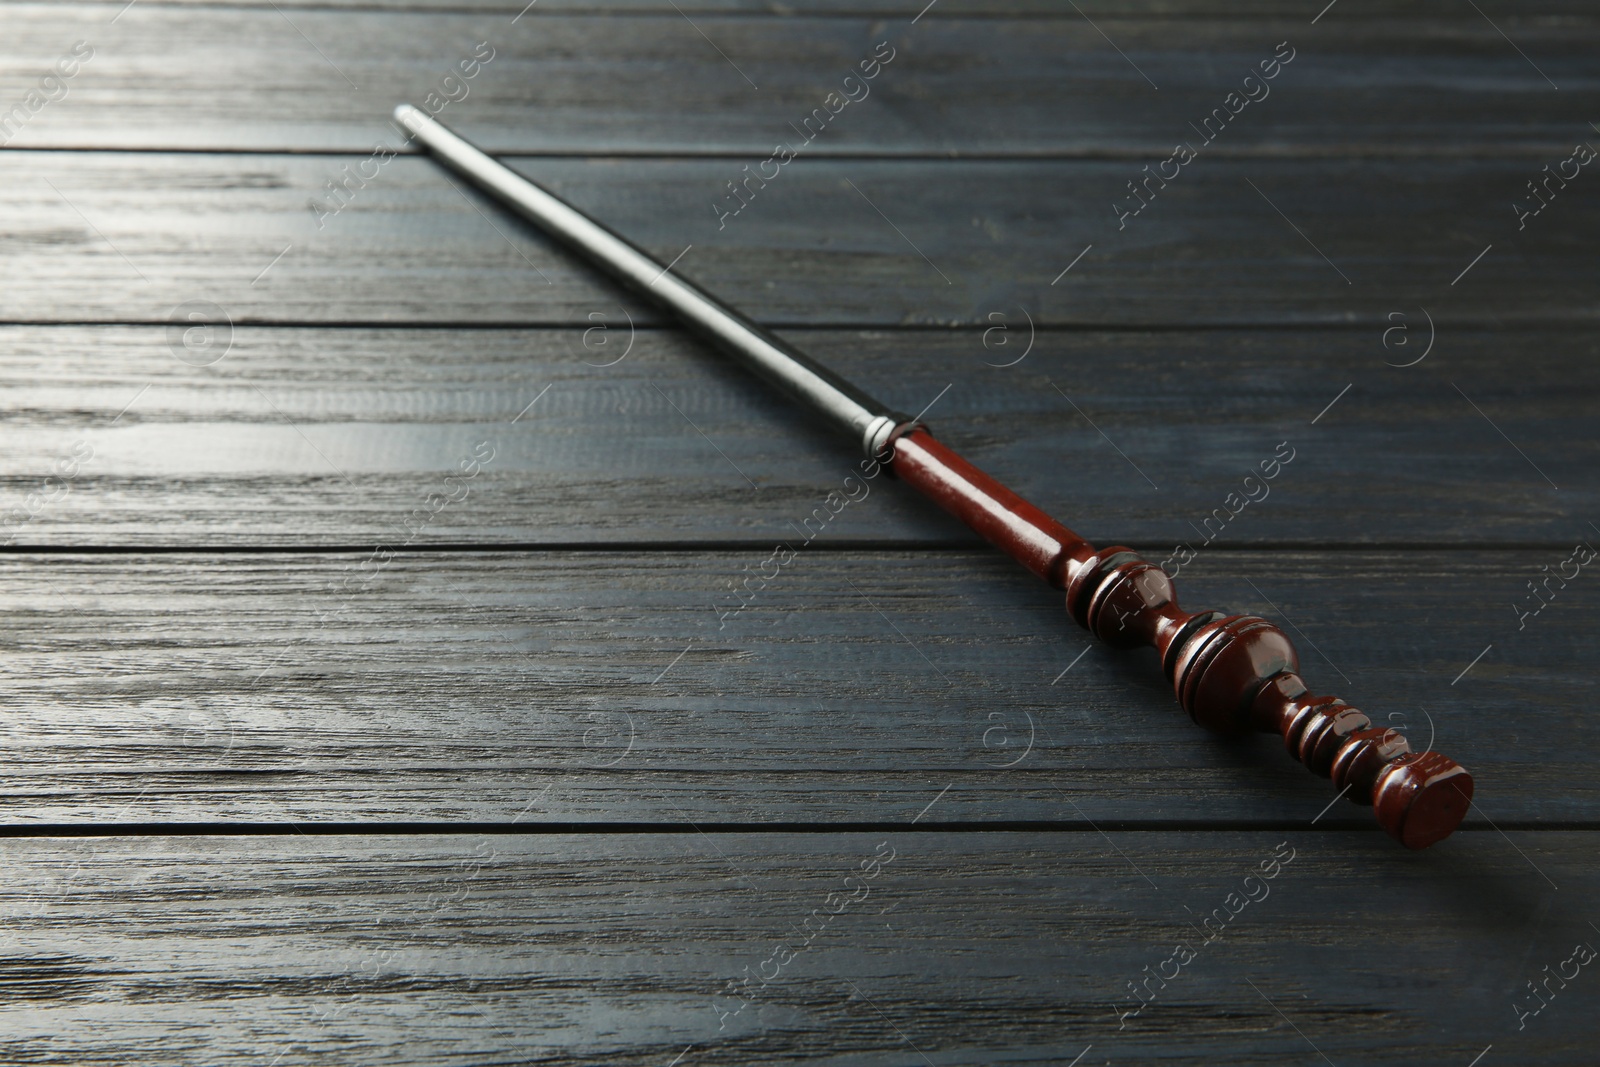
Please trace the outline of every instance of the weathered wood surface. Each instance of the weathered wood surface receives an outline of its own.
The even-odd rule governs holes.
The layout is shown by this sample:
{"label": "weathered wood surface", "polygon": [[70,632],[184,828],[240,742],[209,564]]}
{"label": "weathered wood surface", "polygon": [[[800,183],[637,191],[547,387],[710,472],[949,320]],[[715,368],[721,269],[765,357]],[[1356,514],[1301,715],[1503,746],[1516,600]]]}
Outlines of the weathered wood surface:
{"label": "weathered wood surface", "polygon": [[[521,0],[279,0],[278,7],[402,13],[450,11],[540,18],[550,13],[624,16],[733,13],[772,16],[776,18],[872,15],[907,23],[921,13],[936,20],[955,13],[964,18],[1010,19],[1015,17],[1081,19],[1086,14],[1101,17],[1235,18],[1273,16],[1308,24],[1323,8],[1297,0],[1075,0],[1071,5],[1055,0],[939,0],[933,5],[921,0],[861,0],[847,4],[839,0],[540,0],[534,5]],[[1513,29],[1528,21],[1556,16],[1590,15],[1594,9],[1582,0],[1480,0],[1473,5],[1486,13],[1504,17]],[[1450,16],[1426,0],[1337,0],[1340,19],[1405,17],[1438,19]],[[258,0],[143,0],[148,6],[175,7],[248,8],[262,6]],[[106,0],[97,6],[108,20],[123,6],[116,0]],[[0,7],[25,8],[41,6],[34,0],[0,0]]]}
{"label": "weathered wood surface", "polygon": [[[1243,0],[820,2],[604,0],[472,0],[112,3],[0,5],[0,116],[78,38],[97,56],[0,151],[0,509],[17,509],[78,449],[74,476],[0,552],[0,694],[8,711],[0,787],[0,1059],[9,1064],[886,1063],[1591,1064],[1593,976],[1581,972],[1535,1015],[1528,987],[1594,939],[1593,593],[1580,575],[1535,615],[1527,587],[1595,536],[1595,200],[1581,176],[1521,231],[1511,202],[1600,115],[1592,4]],[[1159,561],[1286,439],[1296,459],[1177,579],[1184,600],[1286,620],[1311,682],[1469,765],[1480,801],[1460,834],[1411,856],[1265,738],[1222,743],[1189,724],[1148,656],[1093,649],[1047,590],[881,480],[740,613],[719,621],[728,587],[841,484],[852,457],[754,384],[415,156],[395,159],[320,229],[308,201],[386,138],[392,104],[421,97],[480,39],[497,57],[442,116],[646,247],[691,276],[910,412],[954,384],[928,417],[947,440],[1099,542],[1131,542]],[[710,205],[880,39],[900,49],[892,66],[722,230]],[[1295,62],[1122,231],[1111,203],[1283,39]],[[1136,1018],[1132,991],[1285,839],[1296,860]],[[757,972],[886,840],[897,858],[736,1017],[729,982]],[[168,321],[189,301],[209,301],[233,321],[227,358],[184,348]],[[434,518],[426,501],[482,440],[495,455]],[[406,550],[363,571],[373,543]]]}
{"label": "weathered wood surface", "polygon": [[[1092,1046],[1082,1063],[1405,1064],[1482,1063],[1592,1064],[1593,966],[1548,987],[1554,998],[1517,1028],[1528,980],[1545,978],[1597,937],[1584,904],[1597,890],[1591,833],[1517,834],[1521,855],[1494,832],[1466,832],[1424,856],[1403,854],[1377,838],[1296,828],[1267,833],[955,834],[886,830],[871,834],[498,835],[226,838],[8,839],[0,906],[8,915],[0,1046],[7,1063],[375,1064],[524,1063],[668,1065],[843,1062],[873,1064],[1066,1064]],[[1128,983],[1156,974],[1181,943],[1195,955],[1136,1017]],[[744,1010],[728,984],[751,976]]]}
{"label": "weathered wood surface", "polygon": [[912,27],[916,4],[887,7],[899,17],[682,14],[661,2],[658,17],[619,18],[545,11],[543,3],[512,25],[520,6],[456,13],[310,9],[290,14],[265,3],[196,16],[192,9],[140,3],[110,24],[106,5],[7,5],[0,102],[20,101],[46,66],[78,39],[96,48],[61,100],[48,105],[9,142],[16,147],[370,151],[375,138],[395,138],[386,120],[395,103],[431,92],[478,41],[488,41],[496,53],[445,116],[468,125],[487,148],[499,151],[608,153],[737,154],[764,159],[882,39],[894,42],[896,54],[859,105],[850,105],[806,151],[816,154],[1138,155],[1150,163],[1161,157],[1286,39],[1295,58],[1212,148],[1217,155],[1424,156],[1567,154],[1600,102],[1590,60],[1600,39],[1594,19],[1522,19],[1507,24],[1530,64],[1497,30],[1497,23],[1464,6],[1458,18],[1352,18],[1344,2],[1314,27],[1303,3],[1272,17],[1133,19],[1102,11],[1093,23],[1063,3],[1042,18],[955,17],[942,3]]}
{"label": "weathered wood surface", "polygon": [[[1073,325],[1388,324],[1387,314],[1424,307],[1441,320],[1478,324],[1594,320],[1600,268],[1584,235],[1600,224],[1600,200],[1571,189],[1520,231],[1511,199],[1538,169],[1527,162],[1241,161],[1202,158],[1120,231],[1112,199],[1138,170],[1128,162],[943,162],[931,181],[927,163],[799,160],[720,231],[711,205],[730,169],[729,160],[517,160],[515,165],[659,257],[756,319],[778,325],[990,324],[989,313],[1022,305],[1037,323]],[[459,190],[430,159],[396,157],[340,214],[319,221],[307,203],[354,158],[30,152],[0,154],[0,211],[8,220],[0,271],[0,322],[167,322],[186,301],[210,301],[237,322],[590,325],[588,315],[617,301],[613,289],[567,254]],[[635,300],[635,322],[653,321]]]}
{"label": "weathered wood surface", "polygon": [[[605,326],[568,330],[235,328],[226,357],[206,368],[180,362],[165,327],[0,327],[1,518],[17,515],[79,442],[94,454],[31,521],[0,530],[18,545],[347,545],[412,536],[395,530],[483,440],[495,450],[460,502],[415,533],[413,544],[740,542],[788,537],[860,461],[848,444],[824,434],[765,386],[679,333],[629,327],[619,304],[596,304]],[[1440,314],[1435,351],[1413,368],[1393,367],[1423,354],[1430,327],[1417,309],[1393,328],[1352,331],[1253,330],[1035,333],[1015,306],[980,331],[792,331],[794,341],[905,411],[917,411],[952,385],[926,417],[943,438],[1095,541],[1171,545],[1215,534],[1218,544],[1414,543],[1419,544],[1566,543],[1596,534],[1585,521],[1600,512],[1592,481],[1600,443],[1587,429],[1600,398],[1599,343],[1586,329],[1463,330]],[[827,533],[827,542],[977,542],[907,489],[882,480]],[[1214,513],[1285,440],[1294,451],[1266,497],[1221,526]]]}
{"label": "weathered wood surface", "polygon": [[[406,821],[799,822],[895,820],[914,796],[950,785],[937,819],[1167,824],[1310,819],[1334,800],[1334,789],[1290,760],[1270,737],[1221,742],[1188,721],[1150,655],[1093,649],[1050,591],[992,553],[805,550],[737,615],[727,585],[768,551],[412,553],[363,567],[370,554],[5,555],[0,570],[8,760],[0,775],[4,822]],[[1600,816],[1592,759],[1590,654],[1600,600],[1578,581],[1525,621],[1511,607],[1559,552],[1347,551],[1204,552],[1178,579],[1184,602],[1286,618],[1315,691],[1335,694],[1457,758],[1477,775],[1479,804],[1469,823],[1570,823]],[[1369,812],[1340,802],[1324,823],[1377,830]]]}

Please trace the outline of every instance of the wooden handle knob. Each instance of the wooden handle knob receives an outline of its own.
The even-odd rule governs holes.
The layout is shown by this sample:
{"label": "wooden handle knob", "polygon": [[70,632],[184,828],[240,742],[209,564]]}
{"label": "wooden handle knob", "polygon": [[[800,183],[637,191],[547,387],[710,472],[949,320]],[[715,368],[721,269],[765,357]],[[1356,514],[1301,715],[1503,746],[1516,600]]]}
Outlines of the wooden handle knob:
{"label": "wooden handle knob", "polygon": [[1116,646],[1153,646],[1182,706],[1198,724],[1220,733],[1237,733],[1253,729],[1279,733],[1291,755],[1313,772],[1329,778],[1356,803],[1372,806],[1379,823],[1406,847],[1420,850],[1449,835],[1466,815],[1474,784],[1465,768],[1437,752],[1413,752],[1404,736],[1394,729],[1374,727],[1369,717],[1339,698],[1313,695],[1300,676],[1298,654],[1283,630],[1262,618],[1211,611],[1186,612],[1179,607],[1170,577],[1126,547],[1100,549],[1073,568],[1066,590],[1067,609],[1074,619],[1100,639]]}
{"label": "wooden handle knob", "polygon": [[1371,805],[1380,824],[1407,848],[1422,849],[1451,834],[1465,814],[1473,794],[1473,779],[1463,767],[1437,752],[1414,752],[1399,731],[1375,727],[1366,715],[1337,698],[1312,695],[1300,676],[1297,651],[1282,630],[1262,618],[1211,611],[1186,612],[1178,606],[1172,581],[1163,571],[1126,547],[1097,548],[943,446],[923,427],[908,424],[895,432],[890,469],[1046,581],[1066,591],[1067,610],[1078,623],[1105,642],[1119,647],[1153,646],[1182,706],[1198,724],[1217,732],[1270,731],[1283,736],[1288,752],[1315,773],[1328,777],[1357,804]]}

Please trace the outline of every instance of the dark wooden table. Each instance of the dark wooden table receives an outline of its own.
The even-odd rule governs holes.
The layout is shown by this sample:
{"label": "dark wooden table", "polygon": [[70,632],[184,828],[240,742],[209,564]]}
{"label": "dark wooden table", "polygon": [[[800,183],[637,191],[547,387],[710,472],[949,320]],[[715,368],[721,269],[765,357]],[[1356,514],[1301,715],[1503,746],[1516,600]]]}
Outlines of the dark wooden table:
{"label": "dark wooden table", "polygon": [[[1597,530],[1600,176],[1573,149],[1600,142],[1599,19],[1579,0],[1378,5],[1364,0],[975,0],[761,3],[756,0],[117,2],[0,5],[0,505],[0,679],[5,701],[0,1060],[8,1064],[1429,1064],[1594,1064],[1599,802],[1593,710],[1600,578],[1578,562]],[[1455,838],[1409,855],[1268,740],[1219,741],[1186,721],[1149,657],[1092,646],[1043,587],[897,485],[875,481],[737,615],[729,589],[839,488],[855,457],[794,410],[404,146],[388,111],[433,95],[443,119],[906,411],[924,406],[941,436],[1092,539],[1168,558],[1184,542],[1183,599],[1286,619],[1312,681],[1470,766],[1479,800]],[[1251,469],[1289,452],[1265,499],[1227,506]],[[737,216],[726,184],[759,171]]]}

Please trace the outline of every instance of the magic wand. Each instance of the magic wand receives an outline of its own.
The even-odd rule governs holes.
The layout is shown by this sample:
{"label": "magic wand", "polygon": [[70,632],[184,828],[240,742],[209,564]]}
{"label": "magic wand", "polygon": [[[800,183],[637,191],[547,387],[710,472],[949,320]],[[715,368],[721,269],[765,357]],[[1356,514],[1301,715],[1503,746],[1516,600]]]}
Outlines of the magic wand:
{"label": "magic wand", "polygon": [[920,491],[1050,585],[1065,592],[1066,610],[1080,625],[1113,647],[1153,646],[1183,708],[1202,726],[1225,734],[1256,730],[1281,734],[1290,754],[1318,774],[1330,777],[1353,802],[1371,806],[1382,827],[1408,848],[1421,849],[1449,835],[1461,821],[1473,796],[1473,779],[1463,766],[1435,751],[1414,752],[1398,730],[1375,727],[1368,716],[1338,698],[1313,695],[1300,677],[1298,654],[1282,630],[1262,618],[1207,610],[1187,612],[1177,605],[1172,581],[1163,571],[1124,546],[1097,548],[938,442],[924,425],[885,406],[822,365],[705,293],[606,228],[498,162],[423,112],[403,103],[393,113],[400,124],[445,163],[628,288],[672,312],[693,331],[852,438],[868,457],[880,460],[894,476]]}

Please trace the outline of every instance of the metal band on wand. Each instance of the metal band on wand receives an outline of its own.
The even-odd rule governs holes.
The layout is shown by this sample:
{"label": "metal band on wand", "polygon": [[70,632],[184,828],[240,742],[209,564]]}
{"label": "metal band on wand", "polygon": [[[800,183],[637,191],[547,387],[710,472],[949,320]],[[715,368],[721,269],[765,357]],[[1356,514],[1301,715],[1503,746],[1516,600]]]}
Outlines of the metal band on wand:
{"label": "metal band on wand", "polygon": [[1300,677],[1297,651],[1280,628],[1259,617],[1180,609],[1169,576],[1125,546],[1097,548],[938,442],[925,427],[887,407],[827,368],[708,295],[616,234],[493,159],[421,111],[403,103],[393,113],[399,123],[443,162],[629,289],[674,313],[694,332],[817,414],[872,457],[883,458],[896,478],[913,486],[1053,587],[1064,590],[1068,614],[1102,641],[1118,647],[1152,646],[1184,709],[1203,727],[1228,734],[1257,730],[1280,734],[1292,756],[1333,783],[1356,804],[1370,805],[1383,828],[1408,848],[1422,849],[1451,834],[1470,807],[1474,779],[1460,764],[1436,752],[1414,752],[1399,731],[1374,726],[1369,717],[1338,698],[1313,695]]}

